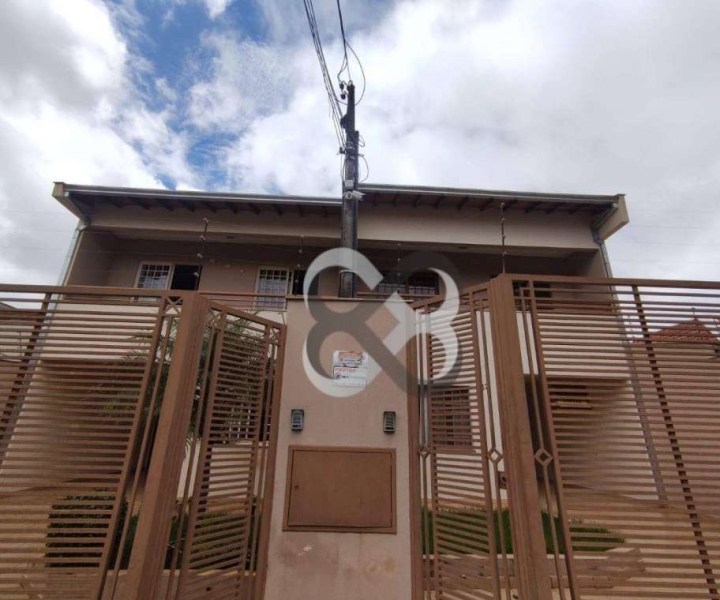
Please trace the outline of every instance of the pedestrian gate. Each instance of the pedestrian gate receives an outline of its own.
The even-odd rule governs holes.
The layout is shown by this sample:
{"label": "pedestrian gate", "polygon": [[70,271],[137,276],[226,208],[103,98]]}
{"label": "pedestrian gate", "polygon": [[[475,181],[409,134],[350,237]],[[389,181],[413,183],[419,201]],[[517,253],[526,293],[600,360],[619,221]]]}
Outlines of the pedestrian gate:
{"label": "pedestrian gate", "polygon": [[[417,532],[415,597],[428,599],[674,598],[720,599],[720,285],[684,282],[500,276],[487,284],[464,291],[459,315],[446,313],[438,300],[415,304],[418,334],[413,356],[418,385],[414,403],[417,427],[416,504],[413,508]],[[439,377],[449,355],[447,340],[457,340],[458,358],[447,376]]]}
{"label": "pedestrian gate", "polygon": [[117,599],[253,599],[262,598],[269,507],[277,425],[275,411],[285,329],[277,323],[212,302],[198,293],[100,289],[3,286],[0,290],[0,551],[0,599]]}

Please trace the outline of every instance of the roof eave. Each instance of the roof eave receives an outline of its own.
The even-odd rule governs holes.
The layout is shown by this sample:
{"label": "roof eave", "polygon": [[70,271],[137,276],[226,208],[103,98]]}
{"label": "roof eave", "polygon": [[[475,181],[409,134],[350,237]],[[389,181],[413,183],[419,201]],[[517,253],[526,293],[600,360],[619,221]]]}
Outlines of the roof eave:
{"label": "roof eave", "polygon": [[67,185],[63,182],[54,182],[52,196],[59,202],[69,211],[83,221],[88,221],[89,216],[82,206],[78,204],[71,198],[70,194],[67,190]]}
{"label": "roof eave", "polygon": [[242,194],[218,192],[177,191],[173,190],[98,186],[88,186],[58,183],[52,195],[61,202],[70,208],[62,199],[67,197],[71,203],[73,196],[88,195],[93,195],[109,197],[118,196],[142,199],[159,199],[204,202],[212,201],[233,202],[246,202],[276,204],[298,204],[333,207],[341,205],[341,199],[317,196],[301,196],[254,194]]}
{"label": "roof eave", "polygon": [[606,240],[623,227],[629,223],[629,215],[624,194],[618,194],[614,203],[608,210],[598,216],[593,223],[593,228],[600,240],[604,242]]}
{"label": "roof eave", "polygon": [[606,204],[615,202],[619,195],[595,195],[515,191],[507,190],[494,190],[436,187],[420,186],[406,186],[387,184],[362,184],[358,187],[362,193],[403,193],[411,195],[418,195],[460,197],[470,196],[480,198],[487,198],[515,200],[524,200],[574,204]]}

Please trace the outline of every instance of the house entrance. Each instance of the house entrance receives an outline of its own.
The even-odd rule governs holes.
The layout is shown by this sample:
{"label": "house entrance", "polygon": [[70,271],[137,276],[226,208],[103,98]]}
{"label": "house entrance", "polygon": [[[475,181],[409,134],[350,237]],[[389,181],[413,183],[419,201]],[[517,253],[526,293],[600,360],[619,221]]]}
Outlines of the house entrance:
{"label": "house entrance", "polygon": [[98,288],[29,287],[18,291],[17,286],[2,289],[0,309],[0,397],[2,445],[0,449],[0,598],[93,599],[261,599],[266,561],[268,515],[276,437],[275,399],[278,395],[284,339],[283,325],[219,305],[194,292],[134,289],[98,292]]}
{"label": "house entrance", "polygon": [[[503,276],[463,292],[460,315],[448,319],[433,300],[415,304],[418,334],[414,355],[419,384],[411,403],[416,420],[415,582],[417,599],[460,599],[701,598],[720,599],[720,473],[715,462],[720,444],[719,361],[720,285],[682,282]],[[454,334],[459,341],[460,356],[450,376],[439,378],[445,356],[441,341]]]}

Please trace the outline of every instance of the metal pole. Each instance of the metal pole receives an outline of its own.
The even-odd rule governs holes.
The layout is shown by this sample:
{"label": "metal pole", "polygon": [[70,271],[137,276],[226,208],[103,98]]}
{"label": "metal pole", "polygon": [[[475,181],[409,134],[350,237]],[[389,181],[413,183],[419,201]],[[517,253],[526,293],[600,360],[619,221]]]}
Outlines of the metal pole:
{"label": "metal pole", "polygon": [[[347,111],[341,122],[346,132],[345,160],[342,187],[341,247],[357,250],[357,236],[358,204],[357,195],[353,193],[358,189],[358,133],[355,129],[355,86],[351,81],[347,87]],[[340,297],[347,298],[356,297],[356,277],[354,271],[343,269],[340,273]]]}

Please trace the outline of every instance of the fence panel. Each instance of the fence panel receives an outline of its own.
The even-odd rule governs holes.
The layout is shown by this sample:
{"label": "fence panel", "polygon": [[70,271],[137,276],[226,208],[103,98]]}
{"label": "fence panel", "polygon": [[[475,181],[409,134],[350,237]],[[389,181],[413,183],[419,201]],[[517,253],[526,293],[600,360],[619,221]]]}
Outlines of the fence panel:
{"label": "fence panel", "polygon": [[252,600],[262,598],[263,593],[270,501],[277,427],[273,401],[279,392],[284,331],[281,325],[250,314],[228,309],[222,305],[211,303],[207,316],[201,361],[198,367],[198,381],[188,438],[188,451],[180,488],[179,512],[168,551],[170,584],[164,597],[181,600],[210,599]]}
{"label": "fence panel", "polygon": [[157,396],[156,381],[158,354],[166,345],[178,308],[167,297],[154,293],[73,288],[1,286],[0,297],[0,598],[95,599],[107,592],[108,573],[119,571],[123,558],[117,542],[122,531],[127,535],[131,511],[126,498],[136,496],[140,468],[136,465],[141,442],[147,443]]}
{"label": "fence panel", "polygon": [[530,278],[516,280],[516,305],[524,333],[530,407],[535,416],[533,440],[540,488],[544,490],[550,513],[557,518],[559,527],[554,531],[556,576],[561,585],[560,598],[697,598],[718,600],[720,592],[720,285],[710,284],[557,278]]}
{"label": "fence panel", "polygon": [[417,397],[419,479],[421,496],[418,500],[422,534],[418,537],[422,546],[422,592],[425,599],[511,599],[514,584],[511,580],[513,568],[510,556],[512,540],[504,486],[504,458],[500,436],[497,399],[493,370],[493,356],[490,337],[487,290],[477,290],[461,297],[459,314],[444,310],[441,303],[432,301],[417,304],[416,367],[419,383]]}
{"label": "fence panel", "polygon": [[[560,599],[601,598],[720,599],[720,285],[706,283],[521,276],[502,276],[486,285],[464,291],[460,316],[442,314],[440,301],[417,302],[418,326],[416,365],[420,380],[417,397],[419,418],[418,439],[423,553],[422,590],[426,599],[446,598],[551,597]],[[437,377],[449,353],[442,341],[457,336],[462,357],[450,377]],[[526,533],[540,522],[545,540]],[[497,520],[510,507],[510,528]],[[535,589],[522,589],[534,577]]]}

